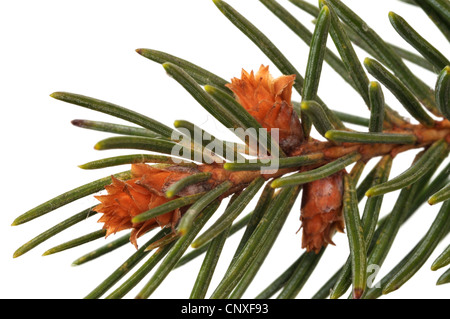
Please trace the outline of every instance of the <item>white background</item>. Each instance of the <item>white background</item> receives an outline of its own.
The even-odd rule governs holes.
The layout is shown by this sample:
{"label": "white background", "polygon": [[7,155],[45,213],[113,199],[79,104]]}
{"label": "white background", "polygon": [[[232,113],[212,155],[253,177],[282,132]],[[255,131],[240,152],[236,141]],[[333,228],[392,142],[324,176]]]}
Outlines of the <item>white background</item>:
{"label": "white background", "polygon": [[[134,152],[126,151],[94,151],[93,145],[110,134],[74,128],[69,122],[76,118],[125,123],[105,115],[52,99],[48,95],[55,91],[68,91],[102,99],[136,110],[171,126],[175,119],[189,120],[224,138],[232,138],[172,79],[167,76],[161,66],[135,53],[136,48],[151,48],[168,52],[196,63],[226,79],[240,75],[241,68],[256,69],[262,64],[269,64],[273,75],[280,76],[279,72],[265,56],[220,13],[211,1],[83,1],[18,0],[0,2],[1,52],[0,67],[2,151],[1,162],[3,181],[1,185],[0,243],[1,298],[82,298],[122,263],[135,249],[130,244],[102,258],[79,267],[69,266],[76,258],[105,243],[104,239],[55,255],[40,257],[44,251],[56,245],[101,228],[94,217],[65,231],[18,258],[12,259],[13,252],[24,243],[55,224],[96,203],[93,198],[80,200],[23,225],[9,226],[16,217],[35,206],[61,193],[104,176],[127,169],[123,167],[96,171],[83,171],[76,166],[95,159]],[[443,52],[449,52],[449,44],[420,10],[404,3],[390,0],[367,1],[347,0],[348,4],[389,41],[409,48],[390,26],[387,15],[390,10],[400,14]],[[268,35],[304,75],[309,48],[258,1],[230,1],[231,4]],[[267,262],[244,297],[253,298],[301,254],[301,235],[296,233],[299,227],[299,202],[297,202]],[[436,215],[439,207],[424,206],[401,230],[378,278],[391,269],[425,233]],[[319,94],[332,108],[368,116],[367,108],[356,93],[325,64]],[[450,286],[435,287],[435,283],[442,271],[430,271],[430,264],[449,243],[448,236],[416,276],[401,289],[387,298],[449,298]],[[310,298],[347,258],[348,244],[345,235],[335,235],[336,247],[330,247],[298,298]],[[151,297],[157,298],[188,298],[201,258],[173,272]],[[210,287],[216,286],[228,263],[225,258],[233,253],[239,236],[235,236],[225,247],[227,252]],[[286,1],[279,0],[309,28],[313,30],[312,18]],[[398,157],[392,172],[393,177],[410,165],[414,152]],[[436,76],[418,67],[412,67],[433,87]],[[383,215],[389,212],[398,192],[385,197]],[[398,107],[397,103],[385,89],[385,96],[391,106]],[[142,284],[128,296],[133,298]],[[362,59],[366,54],[358,50]],[[328,47],[335,49],[331,40]]]}

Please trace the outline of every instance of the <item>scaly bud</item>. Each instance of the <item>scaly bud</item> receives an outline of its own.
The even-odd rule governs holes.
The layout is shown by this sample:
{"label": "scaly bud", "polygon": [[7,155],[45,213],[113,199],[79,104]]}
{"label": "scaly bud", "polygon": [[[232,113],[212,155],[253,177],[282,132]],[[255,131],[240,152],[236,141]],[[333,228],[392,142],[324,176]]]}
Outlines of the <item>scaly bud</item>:
{"label": "scaly bud", "polygon": [[270,74],[267,66],[262,65],[256,74],[252,71],[249,73],[242,69],[241,79],[233,78],[227,87],[233,91],[238,101],[262,126],[270,131],[273,127],[279,129],[279,143],[284,152],[289,153],[303,141],[303,133],[298,116],[292,106],[291,100],[292,88],[295,79],[295,75],[284,75],[274,79]]}
{"label": "scaly bud", "polygon": [[326,178],[311,182],[303,186],[303,194],[301,208],[301,218],[303,231],[302,240],[302,248],[318,253],[322,247],[328,244],[334,244],[332,240],[333,235],[337,231],[343,232],[344,228],[344,222],[342,214],[343,178],[344,170]]}

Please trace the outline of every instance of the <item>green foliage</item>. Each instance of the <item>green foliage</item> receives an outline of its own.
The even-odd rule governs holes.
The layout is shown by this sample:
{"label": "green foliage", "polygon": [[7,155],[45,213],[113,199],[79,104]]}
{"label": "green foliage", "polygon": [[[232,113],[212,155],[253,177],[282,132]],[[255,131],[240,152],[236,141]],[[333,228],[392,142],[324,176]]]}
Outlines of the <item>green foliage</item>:
{"label": "green foliage", "polygon": [[[319,1],[320,8],[301,0],[290,0],[293,4],[317,18],[314,32],[310,32],[293,14],[273,0],[259,1],[311,47],[304,77],[266,35],[225,1],[213,0],[217,8],[263,52],[284,75],[296,74],[294,88],[303,99],[293,105],[301,119],[307,144],[312,125],[327,141],[327,146],[339,148],[344,143],[368,146],[395,144],[399,149],[422,148],[413,164],[399,175],[389,180],[393,154],[365,153],[358,147],[331,158],[323,151],[286,157],[274,140],[256,134],[250,137],[266,147],[271,154],[277,151],[281,158],[267,162],[265,158],[246,159],[246,145],[231,148],[232,158],[225,158],[224,170],[237,173],[261,170],[275,163],[281,169],[290,169],[291,175],[282,174],[268,181],[260,175],[236,192],[230,180],[202,193],[176,198],[134,217],[132,223],[141,223],[179,208],[186,208],[177,227],[160,230],[92,291],[85,298],[101,298],[141,261],[148,257],[142,266],[106,297],[111,299],[124,297],[156,268],[136,298],[149,298],[171,271],[205,254],[190,298],[207,298],[215,270],[229,237],[245,226],[245,231],[226,272],[209,298],[238,298],[243,296],[270,252],[304,184],[325,178],[355,164],[352,172],[344,177],[343,210],[350,253],[345,263],[312,298],[341,297],[352,284],[352,298],[376,298],[400,288],[422,267],[436,247],[450,231],[450,188],[448,166],[433,176],[449,152],[448,135],[424,142],[415,131],[396,133],[385,131],[391,128],[402,128],[409,124],[385,103],[381,84],[390,90],[407,112],[425,128],[446,129],[444,123],[450,119],[450,80],[448,59],[401,17],[391,12],[388,17],[396,31],[416,49],[417,53],[398,48],[386,42],[354,12],[339,0]],[[86,120],[74,120],[71,124],[83,128],[121,135],[107,138],[95,144],[96,150],[119,149],[134,149],[169,154],[180,141],[172,136],[183,136],[178,131],[144,115],[111,103],[72,93],[56,92],[51,95],[55,99],[111,115],[140,127]],[[159,64],[208,112],[227,128],[258,129],[262,127],[233,97],[222,78],[190,62],[167,53],[150,49],[137,49],[139,54]],[[436,218],[422,239],[380,282],[381,288],[367,287],[368,265],[382,266],[403,223],[426,201],[432,204],[442,203]],[[369,109],[368,119],[354,112],[349,114],[330,110],[318,95],[323,61],[327,62],[361,97]],[[273,269],[280,275],[255,298],[270,298],[279,292],[276,298],[295,298],[307,282],[326,250],[324,246],[318,253],[304,252],[285,270]],[[12,225],[22,224],[101,190],[113,180],[108,176],[66,192],[36,207],[16,218]],[[96,169],[134,163],[157,163],[167,165],[189,166],[194,163],[175,164],[175,157],[151,154],[134,154],[106,158],[79,165],[84,169]],[[445,0],[403,0],[425,11],[445,37],[450,38],[450,7]],[[61,222],[27,242],[13,254],[18,257],[66,229],[96,214],[91,207]],[[188,186],[208,180],[214,174],[199,172],[177,181],[164,191],[166,198],[174,197]],[[73,265],[80,265],[114,251],[129,241],[128,234],[75,260]],[[104,236],[107,230],[99,230],[74,239],[47,250],[44,256],[85,244]],[[434,92],[403,60],[411,61],[437,72]],[[391,213],[379,221],[383,195],[399,190],[399,195]],[[218,209],[223,196],[234,193],[223,214],[204,231],[205,225]],[[361,183],[357,183],[368,161],[380,155],[385,155]],[[433,271],[449,265],[449,247],[432,265]],[[262,192],[252,213],[235,222],[261,188]],[[174,125],[176,129],[205,132],[188,121],[177,120]],[[353,46],[361,47],[373,55],[362,63]],[[368,127],[367,132],[357,132],[345,127],[343,121]],[[197,154],[208,147],[202,138],[200,149],[191,147],[189,156]],[[130,170],[113,175],[120,180],[132,179]],[[335,55],[326,45],[329,34],[340,56]],[[438,280],[437,284],[449,283],[450,277],[448,269]],[[361,217],[358,206],[364,194],[368,197]],[[227,148],[229,144],[213,136],[212,140]],[[381,83],[370,80],[362,65]],[[212,163],[211,159],[200,153],[203,163]],[[196,249],[185,254],[189,246]]]}

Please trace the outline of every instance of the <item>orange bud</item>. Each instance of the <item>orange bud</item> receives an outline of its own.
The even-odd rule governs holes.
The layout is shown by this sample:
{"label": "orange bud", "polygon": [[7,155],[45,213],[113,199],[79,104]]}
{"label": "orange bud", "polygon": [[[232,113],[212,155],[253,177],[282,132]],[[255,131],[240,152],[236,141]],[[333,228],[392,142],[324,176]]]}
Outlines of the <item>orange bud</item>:
{"label": "orange bud", "polygon": [[[95,196],[101,203],[94,208],[94,210],[104,215],[97,221],[104,223],[103,229],[107,230],[106,236],[125,229],[132,229],[130,240],[137,249],[137,238],[144,234],[149,230],[158,226],[163,227],[174,227],[178,221],[181,215],[180,208],[141,223],[135,224],[131,222],[132,218],[148,210],[161,205],[169,201],[164,195],[165,190],[174,182],[193,173],[198,172],[196,168],[189,167],[167,168],[157,168],[144,164],[133,164],[131,170],[133,175],[133,179],[122,181],[112,177],[112,184],[105,186],[108,195]],[[200,185],[194,188],[187,187],[180,195],[189,195],[207,190]]]}
{"label": "orange bud", "polygon": [[265,128],[271,132],[271,129],[275,128],[279,129],[279,143],[282,149],[287,153],[293,150],[296,146],[300,145],[303,139],[303,131],[299,119],[292,106],[291,101],[292,87],[295,79],[295,75],[283,76],[273,79],[268,70],[268,66],[261,65],[260,69],[256,74],[242,70],[241,79],[234,78],[226,86],[232,90],[240,104]]}
{"label": "orange bud", "polygon": [[344,171],[342,171],[328,177],[308,183],[303,186],[303,192],[301,208],[301,215],[300,219],[302,223],[303,232],[302,239],[302,248],[306,248],[308,252],[314,250],[317,254],[322,247],[330,244],[334,245],[332,238],[336,231],[344,232],[344,222],[342,214],[343,180]]}

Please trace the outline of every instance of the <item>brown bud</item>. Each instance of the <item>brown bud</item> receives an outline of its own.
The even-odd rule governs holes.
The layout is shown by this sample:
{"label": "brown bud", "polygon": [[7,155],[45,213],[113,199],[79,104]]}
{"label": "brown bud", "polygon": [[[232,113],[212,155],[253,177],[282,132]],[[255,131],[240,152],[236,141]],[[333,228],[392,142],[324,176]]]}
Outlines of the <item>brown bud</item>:
{"label": "brown bud", "polygon": [[307,251],[314,251],[318,253],[322,247],[328,244],[334,244],[332,240],[333,235],[337,231],[343,232],[344,228],[344,223],[342,213],[343,181],[344,170],[328,177],[308,183],[303,186],[303,191],[301,209],[301,215],[300,219],[302,223],[303,232],[302,239],[302,248],[306,248]]}
{"label": "brown bud", "polygon": [[284,75],[277,78],[273,79],[269,72],[268,67],[262,65],[256,74],[252,71],[249,73],[242,69],[241,79],[233,78],[227,86],[233,91],[240,104],[265,128],[270,132],[274,128],[279,129],[279,143],[284,152],[289,153],[299,146],[303,140],[303,131],[298,116],[292,106],[291,100],[292,88],[295,79],[295,75]]}

